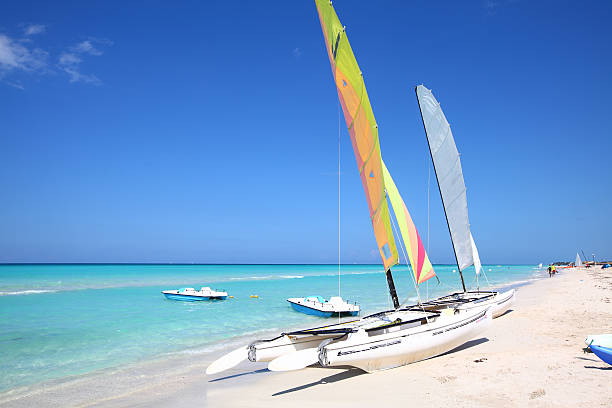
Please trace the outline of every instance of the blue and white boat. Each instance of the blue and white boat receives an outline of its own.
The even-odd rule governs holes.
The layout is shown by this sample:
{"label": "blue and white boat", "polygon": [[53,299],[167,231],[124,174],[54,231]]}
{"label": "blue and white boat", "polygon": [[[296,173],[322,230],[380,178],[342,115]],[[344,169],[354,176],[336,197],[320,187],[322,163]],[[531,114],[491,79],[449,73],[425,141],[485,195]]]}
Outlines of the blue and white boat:
{"label": "blue and white boat", "polygon": [[598,357],[603,361],[612,366],[612,334],[601,334],[599,335],[590,335],[586,338],[585,343],[587,344],[587,348],[589,349]]}
{"label": "blue and white boat", "polygon": [[349,303],[345,301],[340,297],[331,297],[329,301],[326,300],[320,296],[315,295],[302,298],[289,298],[287,300],[296,311],[307,314],[324,317],[338,316],[339,315],[355,316],[359,314],[360,308],[356,303]]}
{"label": "blue and white boat", "polygon": [[213,290],[209,287],[202,287],[198,292],[193,288],[181,288],[177,290],[167,290],[162,292],[167,299],[185,301],[193,301],[216,300],[225,300],[228,296],[227,292],[223,291],[219,291]]}

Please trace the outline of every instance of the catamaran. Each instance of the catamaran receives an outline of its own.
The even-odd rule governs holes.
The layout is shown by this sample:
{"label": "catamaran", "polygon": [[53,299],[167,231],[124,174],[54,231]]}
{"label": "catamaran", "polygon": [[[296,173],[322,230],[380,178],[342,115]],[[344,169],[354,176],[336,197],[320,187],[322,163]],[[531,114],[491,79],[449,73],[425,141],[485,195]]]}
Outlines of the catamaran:
{"label": "catamaran", "polygon": [[[422,85],[418,85],[415,89],[425,131],[450,235],[463,291],[454,293],[425,303],[425,305],[436,305],[442,303],[457,303],[461,309],[470,309],[491,306],[494,318],[502,315],[510,308],[515,298],[515,290],[511,289],[502,293],[495,291],[481,291],[478,282],[479,276],[482,270],[479,254],[470,229],[467,202],[466,189],[459,155],[450,126],[438,102],[431,91]],[[476,272],[477,291],[467,291],[464,280],[463,271],[473,265]]]}
{"label": "catamaran", "polygon": [[420,305],[400,306],[390,267],[400,263],[388,200],[392,206],[402,239],[398,240],[405,260],[410,259],[415,287],[434,276],[435,272],[404,202],[392,180],[389,172],[382,160],[377,126],[366,90],[364,80],[348,40],[345,29],[341,24],[329,0],[315,0],[335,83],[354,151],[368,206],[375,237],[394,309],[373,314],[358,320],[280,334],[275,338],[257,341],[228,353],[212,363],[206,370],[207,374],[214,374],[236,366],[242,361],[269,362],[268,367],[272,372],[300,369],[315,363],[325,366],[352,365],[368,372],[396,367],[442,354],[477,336],[492,323],[492,311],[490,307],[462,309],[463,302],[442,303],[425,308]]}

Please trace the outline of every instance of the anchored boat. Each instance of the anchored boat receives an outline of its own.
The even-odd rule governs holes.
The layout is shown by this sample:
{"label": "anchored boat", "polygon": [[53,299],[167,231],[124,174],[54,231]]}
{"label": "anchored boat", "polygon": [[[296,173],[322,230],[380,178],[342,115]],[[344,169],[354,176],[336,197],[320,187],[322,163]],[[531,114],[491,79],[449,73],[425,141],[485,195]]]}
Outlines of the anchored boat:
{"label": "anchored boat", "polygon": [[332,297],[328,301],[320,296],[309,296],[302,298],[289,298],[287,300],[296,311],[307,314],[324,317],[339,316],[358,316],[360,309],[356,303],[349,303],[338,296]]}
{"label": "anchored boat", "polygon": [[183,288],[176,290],[167,290],[162,292],[167,299],[185,301],[193,301],[216,300],[223,300],[227,298],[228,294],[224,291],[219,291],[213,290],[209,287],[202,287],[198,292],[193,288]]}
{"label": "anchored boat", "polygon": [[427,308],[422,305],[400,306],[390,267],[400,263],[394,233],[395,223],[392,219],[388,199],[391,203],[402,239],[398,240],[407,263],[409,257],[416,287],[436,275],[405,204],[382,160],[377,126],[366,90],[364,80],[349,43],[345,30],[328,0],[315,0],[335,83],[354,151],[368,206],[375,237],[393,304],[393,309],[377,313],[357,320],[308,329],[283,333],[272,339],[259,340],[230,352],[213,362],[206,370],[207,374],[215,374],[233,367],[246,360],[269,362],[268,368],[276,372],[299,369],[315,363],[325,366],[353,365],[369,372],[400,366],[445,353],[475,337],[492,323],[492,309],[485,306],[467,309],[459,307],[465,302],[440,302]]}

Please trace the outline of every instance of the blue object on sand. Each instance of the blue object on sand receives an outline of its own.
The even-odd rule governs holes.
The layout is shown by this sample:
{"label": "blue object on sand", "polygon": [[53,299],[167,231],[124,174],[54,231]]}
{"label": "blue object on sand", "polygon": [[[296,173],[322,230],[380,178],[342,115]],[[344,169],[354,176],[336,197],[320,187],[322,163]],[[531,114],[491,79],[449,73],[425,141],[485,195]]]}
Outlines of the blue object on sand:
{"label": "blue object on sand", "polygon": [[610,268],[611,266],[610,264],[606,264],[602,266],[602,269]]}
{"label": "blue object on sand", "polygon": [[589,346],[592,352],[603,361],[610,365],[612,365],[612,348],[610,348],[594,345],[592,344]]}

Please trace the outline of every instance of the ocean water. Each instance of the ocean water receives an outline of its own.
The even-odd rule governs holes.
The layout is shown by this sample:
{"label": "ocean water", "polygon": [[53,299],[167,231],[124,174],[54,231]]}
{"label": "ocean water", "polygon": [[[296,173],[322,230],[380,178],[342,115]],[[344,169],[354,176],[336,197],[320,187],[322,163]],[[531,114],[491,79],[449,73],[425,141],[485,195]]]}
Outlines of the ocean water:
{"label": "ocean water", "polygon": [[[380,265],[342,265],[340,282],[338,278],[338,265],[51,265],[0,265],[0,392],[48,380],[88,373],[101,369],[179,353],[204,353],[220,347],[234,338],[272,329],[285,330],[289,328],[323,324],[326,319],[293,312],[285,298],[319,294],[327,298],[338,294],[339,286],[343,298],[360,303],[362,315],[389,308],[390,304],[384,272]],[[541,275],[534,265],[484,265],[490,285],[497,287],[529,281]],[[224,301],[200,302],[182,302],[166,300],[160,291],[186,286],[198,288],[204,286],[226,290],[235,298]],[[421,298],[438,296],[460,289],[459,277],[454,266],[434,265],[441,283],[434,278],[419,287]],[[393,272],[400,299],[415,303],[417,295],[407,267],[395,266]],[[474,272],[469,269],[464,272],[467,287],[475,288]],[[486,288],[486,281],[481,279],[481,288]]]}

